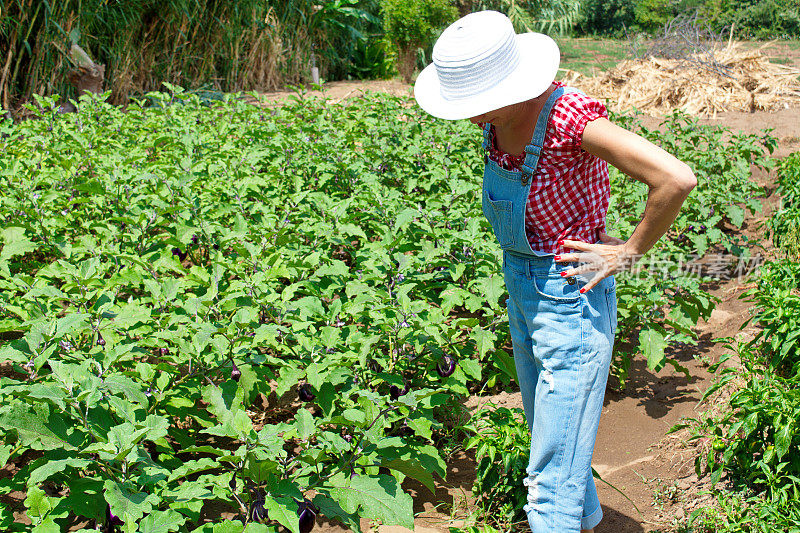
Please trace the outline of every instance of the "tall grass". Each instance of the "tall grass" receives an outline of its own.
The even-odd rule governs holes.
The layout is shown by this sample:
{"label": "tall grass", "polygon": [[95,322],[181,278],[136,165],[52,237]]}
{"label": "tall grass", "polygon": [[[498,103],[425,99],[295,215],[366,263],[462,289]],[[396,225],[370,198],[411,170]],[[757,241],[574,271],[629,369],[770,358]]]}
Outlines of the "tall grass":
{"label": "tall grass", "polygon": [[69,67],[65,53],[73,42],[80,44],[96,62],[106,64],[106,87],[112,91],[111,102],[125,103],[130,96],[161,88],[162,81],[193,88],[201,87],[228,91],[247,90],[271,90],[288,83],[298,83],[308,78],[313,53],[324,76],[327,72],[342,75],[341,44],[354,38],[368,39],[358,31],[373,22],[368,12],[357,5],[372,2],[314,2],[310,0],[0,0],[0,105],[8,110],[34,94],[70,94],[66,73]]}

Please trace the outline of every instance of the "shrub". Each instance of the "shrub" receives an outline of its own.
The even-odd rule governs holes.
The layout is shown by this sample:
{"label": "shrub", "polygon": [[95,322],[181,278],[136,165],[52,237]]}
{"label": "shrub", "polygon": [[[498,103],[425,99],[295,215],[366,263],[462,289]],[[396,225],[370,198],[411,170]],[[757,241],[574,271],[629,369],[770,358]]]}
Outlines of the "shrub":
{"label": "shrub", "polygon": [[722,0],[712,0],[703,4],[699,11],[702,18],[718,31],[724,28],[733,27],[734,34],[740,38],[748,38],[765,39],[770,38],[796,36],[800,35],[800,6],[796,0],[748,0],[744,1]]}
{"label": "shrub", "polygon": [[641,30],[652,31],[659,29],[668,23],[673,16],[672,3],[670,0],[639,0],[634,7],[634,11],[636,24]]}
{"label": "shrub", "polygon": [[781,162],[778,174],[778,186],[776,192],[781,197],[781,207],[768,220],[766,224],[769,229],[774,244],[789,257],[800,260],[800,204],[800,152],[795,152]]}
{"label": "shrub", "polygon": [[457,9],[446,0],[381,0],[381,11],[383,16],[384,30],[387,37],[398,49],[398,70],[406,82],[411,81],[416,65],[417,50],[428,46],[433,43],[439,31],[448,24],[457,18]]}
{"label": "shrub", "polygon": [[522,410],[518,408],[510,409],[491,405],[476,412],[466,429],[475,435],[466,441],[465,449],[476,448],[476,480],[472,490],[485,517],[503,525],[527,520],[523,508],[527,500],[527,490],[521,482],[527,475],[526,468],[528,464],[531,436]]}
{"label": "shrub", "polygon": [[720,387],[738,378],[745,383],[733,393],[728,403],[730,410],[719,416],[705,415],[690,440],[705,439],[709,442],[706,452],[696,458],[696,468],[698,473],[704,470],[710,473],[714,484],[727,472],[738,487],[763,491],[770,500],[784,503],[795,496],[800,488],[800,428],[796,422],[800,412],[800,390],[797,378],[786,379],[752,364],[750,350],[739,348],[746,369],[725,369],[719,382],[703,396],[708,397]]}
{"label": "shrub", "polygon": [[619,36],[624,32],[624,28],[630,26],[634,21],[635,16],[634,12],[635,4],[633,0],[587,0],[582,6],[581,20],[576,25],[581,34],[604,35],[614,35]]}

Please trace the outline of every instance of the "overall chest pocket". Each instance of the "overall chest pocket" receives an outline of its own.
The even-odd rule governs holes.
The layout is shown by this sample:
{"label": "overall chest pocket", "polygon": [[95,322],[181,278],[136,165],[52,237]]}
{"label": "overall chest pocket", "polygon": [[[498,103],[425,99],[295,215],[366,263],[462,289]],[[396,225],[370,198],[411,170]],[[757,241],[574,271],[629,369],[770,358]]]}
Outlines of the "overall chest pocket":
{"label": "overall chest pocket", "polygon": [[515,242],[513,227],[513,202],[506,200],[494,200],[485,188],[483,191],[482,206],[483,213],[491,225],[495,235],[502,249],[510,248],[514,246]]}

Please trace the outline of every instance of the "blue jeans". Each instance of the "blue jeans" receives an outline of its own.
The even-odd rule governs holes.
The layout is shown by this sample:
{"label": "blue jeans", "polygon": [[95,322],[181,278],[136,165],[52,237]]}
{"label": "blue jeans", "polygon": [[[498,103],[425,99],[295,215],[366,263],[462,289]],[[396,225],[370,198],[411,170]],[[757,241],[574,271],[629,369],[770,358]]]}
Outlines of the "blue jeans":
{"label": "blue jeans", "polygon": [[591,461],[604,398],[617,322],[615,278],[611,275],[583,295],[578,291],[588,280],[582,275],[573,276],[571,281],[559,274],[578,263],[555,263],[553,256],[525,257],[504,252],[503,268],[509,298],[507,303],[514,356],[526,419],[531,430],[532,439],[527,475],[523,482],[529,492],[525,509],[533,533],[570,533],[595,527],[603,517],[591,470]]}

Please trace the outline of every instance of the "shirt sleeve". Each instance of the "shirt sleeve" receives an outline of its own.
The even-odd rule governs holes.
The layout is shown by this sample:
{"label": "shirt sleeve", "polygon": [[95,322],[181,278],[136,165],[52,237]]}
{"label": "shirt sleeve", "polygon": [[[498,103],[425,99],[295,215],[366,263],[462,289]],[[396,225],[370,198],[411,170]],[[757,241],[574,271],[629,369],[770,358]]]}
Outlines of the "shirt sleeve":
{"label": "shirt sleeve", "polygon": [[601,118],[608,118],[608,113],[604,104],[596,99],[579,93],[570,93],[561,97],[554,107],[552,115],[552,121],[558,135],[571,147],[580,148],[584,129],[588,122]]}

